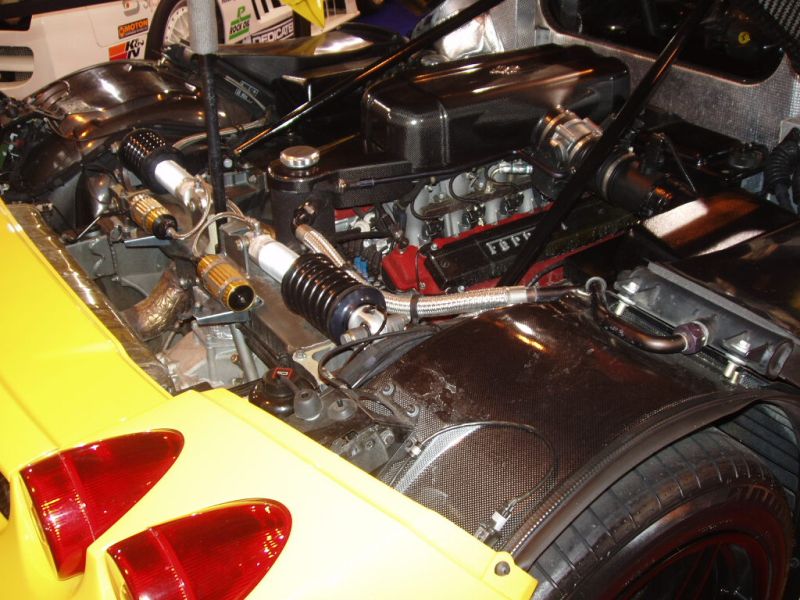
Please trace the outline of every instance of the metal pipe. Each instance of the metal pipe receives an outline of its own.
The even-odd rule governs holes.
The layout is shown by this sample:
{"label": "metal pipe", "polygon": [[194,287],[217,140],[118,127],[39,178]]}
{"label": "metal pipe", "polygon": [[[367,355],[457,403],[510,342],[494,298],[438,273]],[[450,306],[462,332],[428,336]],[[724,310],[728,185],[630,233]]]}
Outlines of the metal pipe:
{"label": "metal pipe", "polygon": [[[268,119],[264,118],[260,118],[241,125],[232,126],[221,129],[219,133],[221,137],[226,137],[232,135],[249,131],[265,125]],[[188,147],[207,139],[208,132],[201,132],[184,137],[172,145],[176,150],[183,151]]]}
{"label": "metal pipe", "polygon": [[177,322],[181,314],[187,311],[191,305],[191,296],[188,290],[182,287],[174,267],[169,267],[163,274],[157,285],[148,297],[123,312],[123,315],[131,327],[143,341],[148,341],[157,337],[172,328]]}
{"label": "metal pipe", "polygon": [[301,119],[360,87],[364,83],[384,73],[416,52],[427,47],[432,43],[462,26],[478,16],[500,4],[504,0],[476,0],[478,1],[417,37],[410,40],[393,54],[378,60],[360,73],[331,87],[321,95],[299,106],[270,127],[238,146],[234,151],[235,155],[240,155],[251,147],[288,129]]}
{"label": "metal pipe", "polygon": [[247,344],[244,336],[240,329],[235,325],[230,325],[233,341],[239,357],[239,362],[248,382],[256,381],[259,377],[252,354]]}
{"label": "metal pipe", "polygon": [[512,264],[500,278],[497,286],[508,286],[519,282],[546,246],[552,234],[561,224],[580,198],[586,186],[596,175],[603,163],[608,157],[621,137],[633,123],[648,99],[668,73],[669,68],[683,49],[694,31],[716,0],[700,0],[650,68],[624,105],[615,119],[608,125],[603,134],[588,151],[585,157],[523,247]]}
{"label": "metal pipe", "polygon": [[[553,301],[574,290],[571,288],[560,288],[556,291],[541,290],[537,288],[528,288],[520,286],[483,289],[436,296],[411,296],[395,294],[382,290],[388,313],[399,314],[411,317],[426,318],[450,316],[518,304]],[[349,264],[333,245],[320,233],[307,225],[299,225],[295,233],[297,239],[313,252],[327,255],[335,266],[343,268],[361,283],[368,284],[358,271]]]}
{"label": "metal pipe", "polygon": [[606,287],[604,282],[598,278],[591,278],[587,284],[587,291],[591,294],[592,315],[600,327],[636,347],[656,354],[675,354],[685,352],[689,347],[690,342],[685,336],[678,333],[663,336],[647,333],[613,313],[608,306],[605,296]]}

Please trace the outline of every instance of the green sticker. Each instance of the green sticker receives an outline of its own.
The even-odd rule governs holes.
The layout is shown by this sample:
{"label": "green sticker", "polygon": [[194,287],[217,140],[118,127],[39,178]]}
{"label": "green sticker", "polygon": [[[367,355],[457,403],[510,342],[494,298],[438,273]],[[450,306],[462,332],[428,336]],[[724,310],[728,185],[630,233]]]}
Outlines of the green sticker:
{"label": "green sticker", "polygon": [[239,6],[237,13],[237,17],[231,23],[229,34],[229,39],[232,40],[243,36],[249,33],[250,29],[250,24],[251,14],[246,13],[246,8],[243,6]]}

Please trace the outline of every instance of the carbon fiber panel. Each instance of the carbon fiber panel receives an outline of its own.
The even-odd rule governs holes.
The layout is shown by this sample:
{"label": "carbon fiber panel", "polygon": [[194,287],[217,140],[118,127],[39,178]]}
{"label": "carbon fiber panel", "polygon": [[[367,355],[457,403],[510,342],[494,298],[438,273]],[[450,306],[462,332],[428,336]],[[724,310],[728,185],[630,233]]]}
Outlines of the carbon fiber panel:
{"label": "carbon fiber panel", "polygon": [[[505,543],[526,518],[542,506],[551,494],[607,446],[647,420],[678,409],[691,398],[725,388],[708,368],[686,357],[647,355],[598,330],[577,300],[551,305],[526,305],[488,312],[442,332],[402,359],[380,379],[379,386],[391,380],[395,386],[394,401],[407,406],[412,402],[420,407],[420,419],[413,434],[419,453],[415,459],[405,453],[382,474],[382,479],[473,533],[478,523],[486,521],[511,500],[529,492],[529,496],[514,509],[498,543]],[[438,436],[437,431],[455,424],[473,424]],[[515,423],[517,427],[480,427],[489,422]]]}
{"label": "carbon fiber panel", "polygon": [[[780,65],[773,75],[757,85],[740,83],[685,66],[674,66],[651,100],[652,104],[680,116],[689,121],[744,141],[755,141],[772,147],[779,141],[780,121],[800,114],[800,83],[787,58]],[[653,62],[653,58],[643,53],[562,33],[548,20],[542,8],[543,0],[539,0],[537,14],[537,44],[550,42],[562,45],[586,45],[598,53],[620,59],[629,66],[632,87],[636,85]]]}
{"label": "carbon fiber panel", "polygon": [[[396,484],[397,489],[422,504],[438,512],[469,532],[475,532],[482,522],[488,522],[493,513],[502,510],[510,499],[524,497],[551,478],[556,466],[552,448],[533,432],[509,425],[493,425],[485,424],[445,430],[431,441],[417,460],[410,462],[407,470]],[[520,526],[525,507],[533,501],[528,498],[519,505],[506,529],[511,532]],[[470,464],[470,473],[465,475],[463,467]],[[521,473],[525,473],[526,477],[517,477]]]}

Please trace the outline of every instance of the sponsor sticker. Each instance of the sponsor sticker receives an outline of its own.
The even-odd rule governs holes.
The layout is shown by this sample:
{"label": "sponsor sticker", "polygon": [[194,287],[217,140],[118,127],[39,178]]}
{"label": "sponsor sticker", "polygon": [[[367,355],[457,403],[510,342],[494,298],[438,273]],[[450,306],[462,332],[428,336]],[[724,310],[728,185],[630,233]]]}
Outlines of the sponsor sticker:
{"label": "sponsor sticker", "polygon": [[121,25],[118,28],[118,38],[123,39],[147,32],[149,28],[149,18],[144,18],[132,22]]}
{"label": "sponsor sticker", "polygon": [[251,14],[246,12],[246,8],[244,6],[240,6],[237,12],[237,16],[231,23],[229,33],[229,39],[232,41],[248,34],[250,30],[250,24]]}
{"label": "sponsor sticker", "polygon": [[252,43],[266,43],[288,38],[294,37],[294,23],[291,17],[286,20],[261,32],[254,34],[251,38]]}
{"label": "sponsor sticker", "polygon": [[141,57],[143,53],[143,49],[145,44],[143,39],[139,38],[115,45],[109,48],[109,60],[117,60],[136,59]]}

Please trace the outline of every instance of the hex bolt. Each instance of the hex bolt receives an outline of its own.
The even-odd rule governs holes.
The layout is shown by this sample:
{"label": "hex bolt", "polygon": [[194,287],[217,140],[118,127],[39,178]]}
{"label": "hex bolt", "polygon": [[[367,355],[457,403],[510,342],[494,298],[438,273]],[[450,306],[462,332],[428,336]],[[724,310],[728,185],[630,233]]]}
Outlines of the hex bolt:
{"label": "hex bolt", "polygon": [[747,339],[742,338],[735,342],[732,346],[732,348],[742,355],[746,357],[751,347],[751,345]]}
{"label": "hex bolt", "polygon": [[634,280],[630,280],[620,287],[629,294],[632,295],[636,294],[640,288],[640,283]]}

